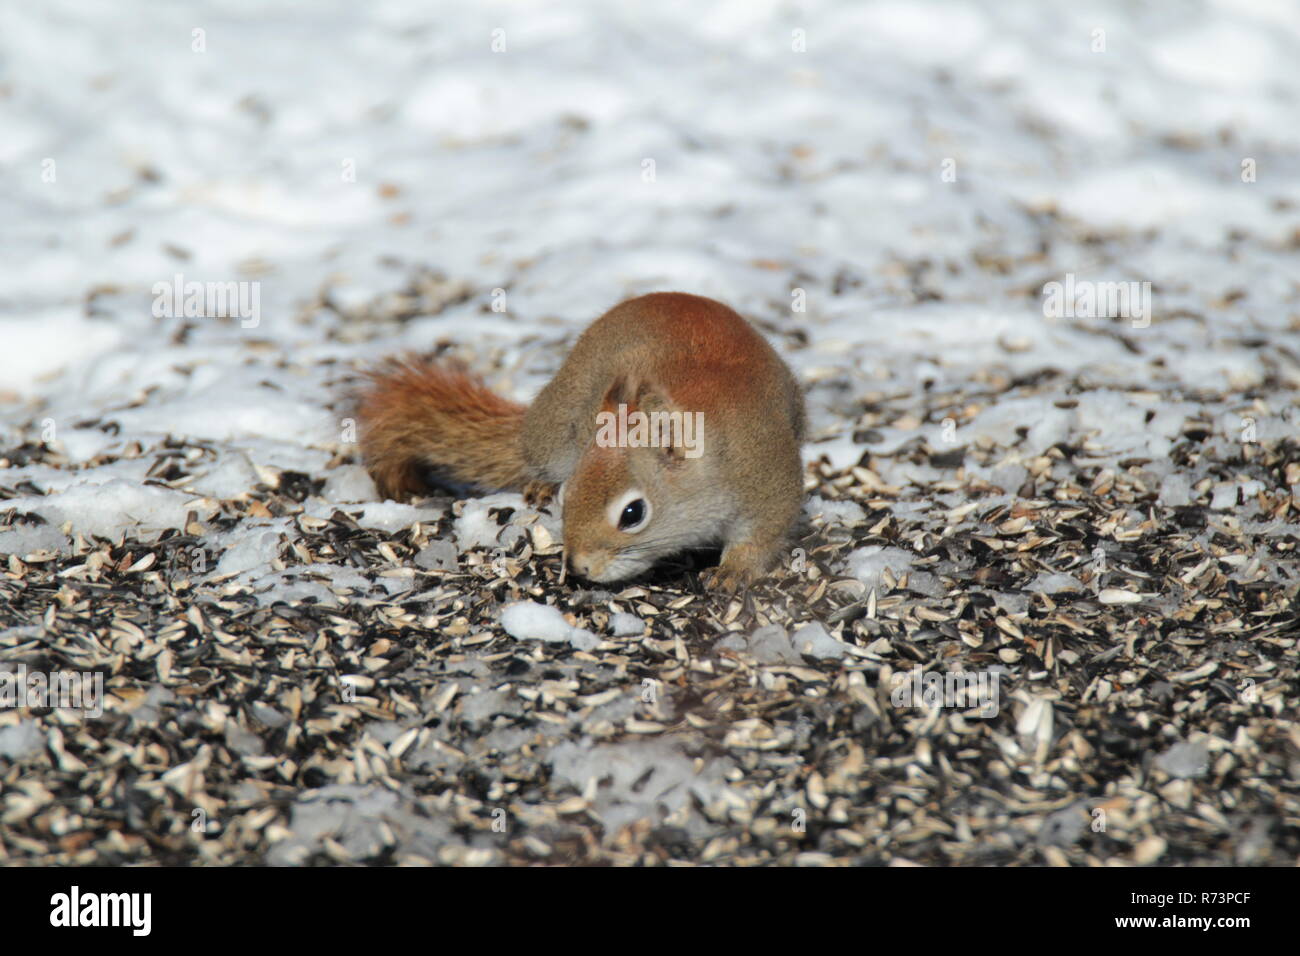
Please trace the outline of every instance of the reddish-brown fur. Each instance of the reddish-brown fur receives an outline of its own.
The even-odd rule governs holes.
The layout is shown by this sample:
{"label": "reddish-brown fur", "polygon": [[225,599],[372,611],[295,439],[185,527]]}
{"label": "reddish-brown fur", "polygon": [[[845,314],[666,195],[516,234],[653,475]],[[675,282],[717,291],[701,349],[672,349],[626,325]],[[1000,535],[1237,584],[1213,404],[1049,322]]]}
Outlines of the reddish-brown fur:
{"label": "reddish-brown fur", "polygon": [[[430,468],[461,483],[507,490],[565,485],[564,538],[574,568],[594,581],[618,580],[641,572],[659,558],[692,547],[721,543],[724,557],[714,579],[728,588],[758,576],[773,564],[799,512],[802,495],[802,464],[799,452],[804,430],[802,393],[788,369],[764,339],[742,318],[720,302],[682,293],[654,293],[616,305],[583,332],[553,379],[527,408],[499,397],[465,373],[407,361],[376,373],[359,409],[363,454],[381,493],[397,497],[424,492],[422,473]],[[704,416],[701,455],[683,456],[681,449],[600,447],[595,443],[598,413],[621,404]],[[627,531],[610,512],[630,493],[646,503],[647,521]]]}
{"label": "reddish-brown fur", "polygon": [[369,376],[371,386],[362,396],[357,411],[361,426],[360,442],[364,458],[381,495],[397,499],[428,493],[424,469],[440,469],[448,478],[489,491],[521,488],[528,478],[519,441],[521,424],[527,407],[505,399],[485,386],[480,379],[458,370],[410,358],[392,362]]}

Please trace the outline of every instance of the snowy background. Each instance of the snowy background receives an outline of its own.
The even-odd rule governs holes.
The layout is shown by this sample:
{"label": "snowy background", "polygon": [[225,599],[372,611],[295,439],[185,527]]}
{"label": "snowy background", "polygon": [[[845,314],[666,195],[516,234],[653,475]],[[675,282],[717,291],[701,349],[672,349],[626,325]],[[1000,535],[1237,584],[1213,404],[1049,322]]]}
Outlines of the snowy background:
{"label": "snowy background", "polygon": [[[4,270],[0,270],[0,390],[9,440],[36,415],[52,418],[72,460],[86,460],[107,445],[171,433],[236,441],[308,463],[339,432],[318,367],[450,339],[504,350],[511,389],[525,397],[550,373],[556,354],[522,342],[564,338],[627,294],[668,287],[717,296],[753,318],[805,330],[810,344],[790,356],[808,383],[849,373],[858,389],[891,392],[997,365],[1021,372],[1052,366],[1110,385],[1222,390],[1296,381],[1300,191],[1300,10],[1288,2],[1171,4],[908,4],[659,3],[621,13],[603,4],[480,4],[442,9],[407,3],[291,3],[119,4],[111,15],[88,3],[9,4],[0,12]],[[1064,277],[1152,282],[1152,325],[1044,318],[1041,287]],[[261,324],[153,317],[151,287],[180,273],[188,281],[259,281]],[[366,310],[431,275],[446,279],[453,302],[432,316],[416,295],[400,328],[366,326]],[[89,435],[74,424],[111,412],[121,432]],[[484,313],[494,287],[507,290],[506,313]],[[791,288],[806,290],[806,313],[791,314]],[[1255,160],[1255,182],[1242,182],[1244,159]],[[267,375],[286,361],[300,371]]]}
{"label": "snowy background", "polygon": [[[578,330],[630,294],[668,288],[718,297],[760,324],[808,387],[813,434],[805,456],[839,470],[867,460],[889,494],[923,499],[954,464],[899,450],[977,449],[960,477],[1012,496],[1052,446],[1069,446],[1090,475],[1136,461],[1162,505],[1235,509],[1295,481],[1168,459],[1192,421],[1221,460],[1247,441],[1274,445],[1296,437],[1300,341],[1300,7],[1286,0],[1150,3],[690,2],[436,5],[396,2],[44,3],[0,5],[0,511],[45,518],[0,529],[0,554],[76,553],[93,534],[117,542],[187,525],[213,559],[202,581],[251,583],[264,601],[331,596],[320,583],[284,587],[294,518],[242,508],[251,490],[306,475],[302,512],[325,519],[342,503],[366,526],[394,532],[441,510],[376,504],[348,432],[346,393],[365,364],[402,348],[459,353],[501,389],[525,400],[548,379]],[[1066,279],[1151,283],[1150,324],[1118,316],[1046,316],[1043,285]],[[228,316],[156,315],[154,285],[182,281],[257,283],[261,312],[254,328]],[[1295,576],[1262,544],[1250,573],[1289,587]],[[1266,541],[1297,526],[1246,510],[1241,516]],[[480,508],[456,534],[460,551],[484,543]],[[847,569],[872,585],[888,562],[865,554]],[[356,583],[356,571],[323,563],[337,588]],[[172,447],[182,468],[160,470],[157,452]],[[411,581],[394,572],[384,586],[399,594]],[[424,562],[457,562],[456,549]]]}

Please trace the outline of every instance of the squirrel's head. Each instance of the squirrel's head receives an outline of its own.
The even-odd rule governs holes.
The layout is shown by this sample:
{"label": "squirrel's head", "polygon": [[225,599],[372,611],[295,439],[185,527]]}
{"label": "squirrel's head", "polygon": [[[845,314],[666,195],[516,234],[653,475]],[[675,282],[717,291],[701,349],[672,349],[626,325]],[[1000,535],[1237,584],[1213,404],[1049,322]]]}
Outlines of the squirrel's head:
{"label": "squirrel's head", "polygon": [[570,564],[579,575],[596,582],[616,582],[647,571],[658,559],[699,543],[701,524],[692,507],[692,487],[705,479],[697,460],[703,452],[703,414],[677,408],[657,384],[620,377],[610,386],[597,417],[595,434],[563,489],[563,533]]}

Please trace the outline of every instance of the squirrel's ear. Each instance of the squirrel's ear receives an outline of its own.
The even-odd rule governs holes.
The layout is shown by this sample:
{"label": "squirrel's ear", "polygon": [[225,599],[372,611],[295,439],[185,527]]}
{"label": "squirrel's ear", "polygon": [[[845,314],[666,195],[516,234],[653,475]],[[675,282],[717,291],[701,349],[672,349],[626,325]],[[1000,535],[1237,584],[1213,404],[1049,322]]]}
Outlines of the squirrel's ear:
{"label": "squirrel's ear", "polygon": [[620,405],[626,405],[629,411],[640,410],[648,413],[658,411],[670,411],[674,408],[670,398],[655,382],[643,379],[635,380],[622,373],[611,382],[602,403],[603,409],[614,410]]}
{"label": "squirrel's ear", "polygon": [[[680,411],[670,396],[663,388],[653,381],[642,381],[638,386],[635,401],[636,408],[648,414],[664,413],[669,414]],[[660,436],[661,440],[657,447],[660,455],[669,466],[676,467],[688,456],[678,425],[669,420],[669,424],[661,425],[667,431]],[[684,421],[686,413],[682,413],[678,418]]]}
{"label": "squirrel's ear", "polygon": [[659,386],[655,383],[650,381],[642,381],[638,385],[633,403],[637,408],[648,413],[653,412],[670,412],[675,408],[668,394]]}
{"label": "squirrel's ear", "polygon": [[625,374],[620,374],[615,376],[608,389],[602,402],[603,410],[613,411],[620,405],[626,405],[630,408],[634,405],[636,397],[636,389]]}

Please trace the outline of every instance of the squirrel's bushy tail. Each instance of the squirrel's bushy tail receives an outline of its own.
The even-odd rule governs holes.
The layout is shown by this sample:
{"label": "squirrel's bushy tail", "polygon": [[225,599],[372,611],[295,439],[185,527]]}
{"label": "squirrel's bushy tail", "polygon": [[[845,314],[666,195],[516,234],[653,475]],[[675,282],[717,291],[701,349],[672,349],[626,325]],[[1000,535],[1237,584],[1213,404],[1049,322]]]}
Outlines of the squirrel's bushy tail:
{"label": "squirrel's bushy tail", "polygon": [[381,495],[397,499],[428,494],[433,484],[466,485],[485,491],[521,489],[528,479],[522,450],[521,429],[526,407],[494,393],[478,378],[461,370],[409,357],[391,361],[369,374],[370,385],[359,397],[357,408],[360,428],[360,446],[367,467]]}

